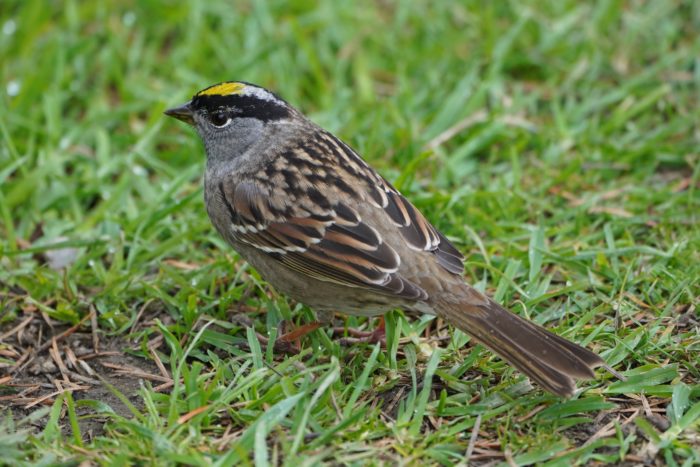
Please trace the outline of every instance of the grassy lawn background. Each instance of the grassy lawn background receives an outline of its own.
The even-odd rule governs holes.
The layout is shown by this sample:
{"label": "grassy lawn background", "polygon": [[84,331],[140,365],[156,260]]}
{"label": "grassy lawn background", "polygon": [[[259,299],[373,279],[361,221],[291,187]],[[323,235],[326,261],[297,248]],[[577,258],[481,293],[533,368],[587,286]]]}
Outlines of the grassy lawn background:
{"label": "grassy lawn background", "polygon": [[[93,2],[4,1],[0,6],[0,134],[0,445],[3,461],[16,465],[90,460],[97,463],[227,465],[236,461],[296,465],[321,462],[351,464],[552,463],[621,462],[689,465],[700,462],[700,338],[698,332],[700,241],[700,4],[692,1],[372,2]],[[203,147],[193,131],[161,114],[211,83],[233,79],[254,82],[272,89],[349,143],[410,198],[466,254],[466,279],[515,311],[599,353],[629,380],[619,383],[602,371],[571,400],[561,400],[537,389],[493,355],[437,320],[405,318],[399,310],[388,315],[387,350],[365,344],[345,346],[322,329],[301,340],[299,354],[286,354],[273,344],[287,322],[300,326],[313,320],[312,311],[275,293],[213,232],[202,201]],[[337,316],[339,326],[372,329],[373,321]]]}

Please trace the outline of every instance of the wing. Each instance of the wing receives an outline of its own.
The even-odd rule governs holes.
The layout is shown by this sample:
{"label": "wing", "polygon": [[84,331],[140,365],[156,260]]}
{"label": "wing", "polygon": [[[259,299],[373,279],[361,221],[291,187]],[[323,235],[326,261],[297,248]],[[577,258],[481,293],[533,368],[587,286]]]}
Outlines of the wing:
{"label": "wing", "polygon": [[356,170],[350,175],[363,180],[371,181],[364,186],[365,192],[370,195],[366,198],[374,205],[385,210],[394,224],[399,230],[407,245],[414,250],[432,252],[440,265],[450,272],[461,275],[463,271],[463,255],[448,241],[446,237],[427,221],[420,211],[416,208],[387,181],[373,169],[350,147],[330,133],[323,130],[319,137],[336,157],[343,159],[346,165]]}
{"label": "wing", "polygon": [[414,250],[430,252],[434,254],[439,264],[451,273],[458,274],[463,274],[463,256],[435,227],[431,225],[419,211],[404,197],[386,181],[384,187],[386,199],[381,206],[387,213],[402,235],[408,246]]}
{"label": "wing", "polygon": [[[385,242],[380,230],[395,227],[411,249],[433,253],[439,264],[452,273],[462,274],[462,255],[422,215],[417,209],[348,147],[329,133],[318,131],[314,138],[305,140],[304,145],[280,154],[262,169],[234,187],[224,182],[219,184],[220,194],[229,211],[232,229],[236,238],[257,248],[294,270],[317,279],[354,287],[366,288],[407,299],[424,300],[429,297],[422,288],[403,277],[399,272],[401,258],[395,249]],[[370,219],[363,219],[351,200],[360,200],[385,211],[393,225],[373,226]]]}
{"label": "wing", "polygon": [[367,288],[408,299],[424,300],[428,297],[424,290],[398,274],[401,259],[395,250],[384,242],[377,230],[363,222],[358,213],[343,202],[329,202],[309,208],[302,205],[290,206],[283,210],[275,209],[265,188],[252,182],[244,182],[227,191],[225,183],[220,184],[221,193],[231,215],[233,232],[236,238],[263,251],[292,269],[311,277],[347,286]]}

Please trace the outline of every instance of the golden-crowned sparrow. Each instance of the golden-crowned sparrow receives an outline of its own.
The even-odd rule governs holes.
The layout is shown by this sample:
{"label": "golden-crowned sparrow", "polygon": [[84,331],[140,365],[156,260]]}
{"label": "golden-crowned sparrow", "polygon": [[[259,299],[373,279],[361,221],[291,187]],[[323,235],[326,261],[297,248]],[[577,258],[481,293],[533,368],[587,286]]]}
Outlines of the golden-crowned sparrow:
{"label": "golden-crowned sparrow", "polygon": [[315,124],[274,93],[246,82],[225,82],[203,89],[184,105],[164,112],[195,127],[206,147],[205,201],[209,217],[220,234],[270,283],[289,296],[322,313],[337,311],[370,317],[397,308],[436,315],[474,337],[553,394],[568,396],[575,390],[574,378],[594,378],[593,368],[605,364],[599,356],[508,311],[463,281],[463,255],[405,198],[344,142]]}

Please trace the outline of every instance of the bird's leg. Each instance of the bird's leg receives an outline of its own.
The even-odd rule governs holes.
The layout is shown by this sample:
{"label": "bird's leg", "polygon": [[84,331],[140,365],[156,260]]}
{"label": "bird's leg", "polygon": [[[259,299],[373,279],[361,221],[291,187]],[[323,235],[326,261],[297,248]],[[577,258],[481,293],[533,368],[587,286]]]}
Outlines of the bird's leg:
{"label": "bird's leg", "polygon": [[339,340],[340,345],[353,345],[359,343],[365,343],[374,344],[379,343],[385,347],[386,345],[386,332],[384,316],[380,316],[375,330],[367,332],[365,331],[359,331],[354,329],[334,328],[334,333],[344,334],[346,332],[351,337],[344,337]]}
{"label": "bird's leg", "polygon": [[[317,321],[298,327],[287,332],[284,326],[280,326],[280,336],[276,341],[283,347],[290,347],[298,352],[300,349],[300,339],[317,329],[323,326],[331,325],[333,321],[334,313],[325,311],[317,311]],[[361,331],[351,328],[337,327],[333,327],[333,335],[346,335],[349,337],[341,337],[338,341],[340,345],[351,345],[361,343],[375,344],[379,342],[382,346],[386,346],[386,333],[384,317],[380,315],[377,326],[373,331]]]}

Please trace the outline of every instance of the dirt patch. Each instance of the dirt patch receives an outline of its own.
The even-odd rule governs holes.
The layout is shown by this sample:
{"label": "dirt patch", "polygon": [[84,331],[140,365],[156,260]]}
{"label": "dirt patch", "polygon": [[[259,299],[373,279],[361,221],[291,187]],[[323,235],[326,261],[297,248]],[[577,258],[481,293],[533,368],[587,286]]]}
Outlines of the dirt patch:
{"label": "dirt patch", "polygon": [[[22,418],[44,407],[51,406],[62,393],[69,391],[76,402],[79,424],[84,438],[88,439],[103,434],[107,417],[101,409],[107,406],[117,414],[128,418],[132,416],[130,409],[114,392],[114,389],[139,409],[142,405],[138,391],[144,381],[148,380],[162,391],[173,385],[167,371],[150,360],[133,356],[127,352],[133,345],[124,337],[108,338],[100,334],[91,315],[73,327],[58,324],[39,313],[26,313],[25,319],[17,320],[0,328],[0,409],[4,413],[11,413],[15,419]],[[61,414],[61,425],[67,430],[67,412],[65,404]],[[43,417],[34,424],[37,430],[43,429],[49,417]]]}

